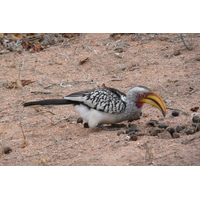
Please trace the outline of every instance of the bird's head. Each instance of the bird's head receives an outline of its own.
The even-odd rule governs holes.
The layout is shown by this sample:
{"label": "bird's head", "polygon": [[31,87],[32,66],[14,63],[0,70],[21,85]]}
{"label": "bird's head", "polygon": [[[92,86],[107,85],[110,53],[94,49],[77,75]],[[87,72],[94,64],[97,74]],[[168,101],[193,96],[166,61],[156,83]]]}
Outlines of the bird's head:
{"label": "bird's head", "polygon": [[150,104],[158,108],[162,113],[165,118],[166,112],[166,106],[162,98],[156,93],[152,91],[148,88],[143,86],[137,86],[133,88],[129,91],[129,94],[133,93],[132,94],[134,95],[131,95],[134,100],[135,103],[138,108],[140,108],[142,107],[144,103]]}

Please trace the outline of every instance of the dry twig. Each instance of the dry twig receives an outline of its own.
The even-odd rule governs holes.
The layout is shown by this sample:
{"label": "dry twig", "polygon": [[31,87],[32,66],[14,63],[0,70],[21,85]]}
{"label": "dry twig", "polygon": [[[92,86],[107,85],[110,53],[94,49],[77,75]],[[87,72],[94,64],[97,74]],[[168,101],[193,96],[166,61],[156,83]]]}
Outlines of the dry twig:
{"label": "dry twig", "polygon": [[62,121],[67,120],[70,116],[71,114],[68,115],[68,116],[64,118],[57,121],[58,122],[53,122],[54,126],[55,125],[59,123]]}
{"label": "dry twig", "polygon": [[94,84],[96,83],[90,80],[85,80],[71,81],[66,81],[62,80],[60,84],[60,86],[65,88],[66,87],[71,87],[73,85],[83,83],[87,83]]}
{"label": "dry twig", "polygon": [[19,155],[10,157],[6,157],[3,159],[7,160],[12,159],[16,159],[17,157],[17,159],[21,157],[23,159],[28,157],[32,157],[37,156],[45,153],[41,152],[37,152],[36,154],[26,155]]}
{"label": "dry twig", "polygon": [[51,94],[51,92],[47,92],[37,91],[31,91],[31,93],[38,94]]}
{"label": "dry twig", "polygon": [[180,36],[183,43],[188,50],[193,50],[187,46],[184,40],[183,35],[181,32]]}
{"label": "dry twig", "polygon": [[166,109],[179,111],[184,113],[185,115],[189,115],[189,113],[185,111],[184,111],[181,109],[173,108],[167,107]]}

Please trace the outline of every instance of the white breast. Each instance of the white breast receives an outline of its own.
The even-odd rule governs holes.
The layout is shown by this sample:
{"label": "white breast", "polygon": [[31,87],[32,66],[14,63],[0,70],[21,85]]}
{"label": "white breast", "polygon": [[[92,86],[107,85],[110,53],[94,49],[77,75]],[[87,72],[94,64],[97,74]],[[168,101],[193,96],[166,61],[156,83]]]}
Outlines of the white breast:
{"label": "white breast", "polygon": [[106,123],[107,124],[111,124],[115,123],[119,121],[119,115],[117,114],[112,114],[99,111],[91,108],[89,109],[88,107],[81,104],[79,105],[75,105],[75,109],[85,121],[87,121],[89,125],[89,127],[96,127],[97,125]]}

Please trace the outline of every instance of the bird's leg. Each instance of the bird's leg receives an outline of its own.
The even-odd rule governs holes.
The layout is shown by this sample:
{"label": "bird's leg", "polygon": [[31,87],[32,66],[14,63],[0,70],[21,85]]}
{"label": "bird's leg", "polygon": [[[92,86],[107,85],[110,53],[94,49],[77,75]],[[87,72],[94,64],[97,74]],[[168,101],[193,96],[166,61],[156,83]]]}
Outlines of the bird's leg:
{"label": "bird's leg", "polygon": [[89,128],[88,122],[85,122],[84,124],[84,128]]}

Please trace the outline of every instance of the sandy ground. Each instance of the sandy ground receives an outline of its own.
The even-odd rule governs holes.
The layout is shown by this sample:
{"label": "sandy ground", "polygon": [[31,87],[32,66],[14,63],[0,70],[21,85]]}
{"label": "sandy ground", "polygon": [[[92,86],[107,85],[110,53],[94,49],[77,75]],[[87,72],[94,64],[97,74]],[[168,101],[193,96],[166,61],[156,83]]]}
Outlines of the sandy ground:
{"label": "sandy ground", "polygon": [[[185,45],[178,34],[81,34],[77,36],[67,39],[61,43],[50,45],[42,51],[31,52],[25,50],[20,53],[14,51],[0,54],[0,65],[1,69],[0,80],[0,91],[1,95],[0,116],[0,165],[54,165],[82,165],[101,165],[124,166],[133,165],[200,165],[200,131],[188,135],[184,131],[192,128],[192,118],[194,114],[199,115],[200,99],[200,34],[184,34]],[[159,110],[149,105],[145,105],[141,119],[130,123],[125,122],[126,125],[135,124],[139,129],[137,141],[127,140],[127,134],[116,135],[118,131],[91,130],[83,128],[83,124],[77,124],[76,120],[79,116],[74,111],[73,106],[57,106],[32,108],[28,107],[24,108],[21,104],[27,101],[54,98],[61,98],[73,92],[100,87],[104,84],[107,86],[116,88],[126,93],[132,87],[138,85],[147,86],[162,96],[168,108],[180,109],[180,115],[176,117],[172,116],[172,110],[167,108],[167,114],[164,119]],[[173,137],[166,131],[156,134],[151,134],[157,127],[151,127],[146,124],[151,118],[174,128],[178,125],[182,125],[186,128],[181,132],[177,133],[178,137]],[[13,150],[7,154],[3,153],[6,146]]]}

